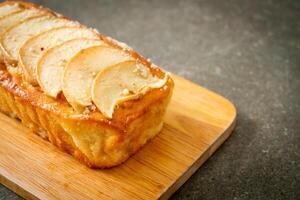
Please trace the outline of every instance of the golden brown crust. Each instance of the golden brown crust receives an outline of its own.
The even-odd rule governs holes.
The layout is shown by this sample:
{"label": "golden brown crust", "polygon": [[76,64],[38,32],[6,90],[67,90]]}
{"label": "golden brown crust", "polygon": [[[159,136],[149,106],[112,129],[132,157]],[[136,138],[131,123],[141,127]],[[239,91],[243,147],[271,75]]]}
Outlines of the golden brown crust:
{"label": "golden brown crust", "polygon": [[[7,114],[12,114],[21,119],[22,123],[34,132],[47,139],[53,144],[64,151],[70,153],[76,158],[90,167],[97,168],[105,168],[115,166],[123,162],[145,144],[148,140],[152,138],[161,130],[162,126],[163,118],[166,108],[171,97],[174,85],[173,80],[169,77],[165,88],[153,89],[140,99],[125,102],[118,107],[115,111],[112,119],[107,119],[97,110],[79,114],[75,112],[61,94],[61,98],[55,99],[44,94],[39,87],[34,87],[24,82],[21,77],[9,74],[5,66],[0,65],[0,110]],[[156,67],[151,63],[131,49],[116,41],[99,33],[99,37],[108,44],[122,50],[127,52],[140,62],[149,67],[152,73],[162,78],[165,74],[162,70]],[[21,2],[23,6],[41,8],[34,4]],[[15,3],[20,1],[11,1],[6,3]]]}

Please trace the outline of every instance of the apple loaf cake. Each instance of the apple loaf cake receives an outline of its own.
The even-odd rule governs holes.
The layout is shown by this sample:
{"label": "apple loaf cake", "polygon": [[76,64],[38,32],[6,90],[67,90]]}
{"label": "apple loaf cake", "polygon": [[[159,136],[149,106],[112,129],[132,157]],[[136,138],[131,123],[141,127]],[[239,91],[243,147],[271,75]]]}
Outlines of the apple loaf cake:
{"label": "apple loaf cake", "polygon": [[21,120],[23,124],[36,134],[49,141],[60,149],[70,154],[88,166],[94,168],[107,168],[115,166],[125,161],[149,140],[159,133],[162,128],[164,115],[172,94],[174,84],[169,74],[135,52],[125,44],[97,32],[50,10],[34,4],[18,1],[7,1],[0,4],[0,46],[1,50],[0,59],[0,108],[1,112]]}

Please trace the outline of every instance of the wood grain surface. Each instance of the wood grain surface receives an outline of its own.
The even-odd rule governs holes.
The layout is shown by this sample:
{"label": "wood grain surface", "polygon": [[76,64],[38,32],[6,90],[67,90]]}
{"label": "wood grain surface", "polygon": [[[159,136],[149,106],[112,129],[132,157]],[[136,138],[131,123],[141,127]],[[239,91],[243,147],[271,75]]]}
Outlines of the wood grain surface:
{"label": "wood grain surface", "polygon": [[226,139],[232,131],[235,125],[236,111],[233,105],[226,99],[210,91],[177,76],[173,75],[175,83],[174,94],[165,118],[165,124],[162,132],[126,162],[120,166],[111,169],[101,170],[90,169],[80,163],[67,154],[60,151],[46,141],[31,133],[18,121],[1,114],[0,115],[0,182],[27,199],[147,199],[167,199],[201,166]]}

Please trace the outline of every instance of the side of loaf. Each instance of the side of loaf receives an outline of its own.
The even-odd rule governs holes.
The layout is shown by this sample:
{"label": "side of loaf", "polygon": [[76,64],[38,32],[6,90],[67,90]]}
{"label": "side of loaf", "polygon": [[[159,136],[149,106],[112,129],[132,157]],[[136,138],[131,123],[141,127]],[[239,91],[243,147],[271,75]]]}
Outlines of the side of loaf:
{"label": "side of loaf", "polygon": [[0,4],[0,62],[0,111],[6,114],[21,120],[24,125],[43,138],[48,140],[63,151],[67,152],[88,166],[94,168],[107,168],[115,166],[125,161],[149,140],[159,133],[163,125],[163,118],[172,94],[174,83],[168,74],[135,52],[125,44],[116,41],[78,23],[34,4],[17,1],[8,1]]}

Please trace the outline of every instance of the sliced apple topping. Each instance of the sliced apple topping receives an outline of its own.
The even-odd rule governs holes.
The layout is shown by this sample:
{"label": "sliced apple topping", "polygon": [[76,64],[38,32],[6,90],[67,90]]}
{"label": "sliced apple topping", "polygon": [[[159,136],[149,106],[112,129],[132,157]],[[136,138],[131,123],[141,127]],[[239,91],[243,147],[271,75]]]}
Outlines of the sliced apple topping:
{"label": "sliced apple topping", "polygon": [[20,6],[17,4],[7,4],[5,5],[1,5],[0,8],[0,17],[2,17],[11,13],[17,12],[17,11],[21,10]]}
{"label": "sliced apple topping", "polygon": [[39,84],[44,92],[50,96],[55,97],[61,92],[62,88],[62,80],[64,69],[70,59],[74,56],[81,50],[92,46],[101,45],[103,41],[82,38],[78,38],[65,42],[46,51],[38,63],[37,72],[37,79]]}
{"label": "sliced apple topping", "polygon": [[71,21],[64,18],[61,18],[49,15],[44,15],[46,16],[41,16],[31,17],[23,21],[18,23],[11,27],[3,33],[1,39],[1,43],[2,49],[5,54],[6,59],[10,61],[17,61],[20,47],[29,39],[34,36],[42,32],[44,32],[57,27],[64,26],[78,26],[78,22]]}
{"label": "sliced apple topping", "polygon": [[93,80],[99,71],[104,68],[127,60],[134,60],[131,56],[120,50],[112,47],[102,45],[88,48],[79,52],[69,63],[65,69],[63,80],[63,92],[65,96],[68,101],[75,109],[81,106],[87,106],[92,104],[91,91],[92,84]]}
{"label": "sliced apple topping", "polygon": [[94,80],[92,88],[92,99],[97,108],[108,118],[112,118],[113,113],[116,106],[121,103],[125,101],[137,99],[139,98],[149,91],[150,89],[163,87],[167,81],[167,75],[165,78],[161,79],[154,75],[152,75],[149,69],[143,65],[134,61],[125,61],[108,67],[100,71]]}
{"label": "sliced apple topping", "polygon": [[12,13],[0,18],[0,34],[2,34],[7,29],[17,23],[26,19],[30,17],[41,15],[42,13],[40,10],[36,9],[25,9],[17,12]]}
{"label": "sliced apple topping", "polygon": [[37,75],[36,73],[38,61],[47,50],[66,41],[71,40],[76,38],[99,39],[98,34],[90,29],[85,28],[81,27],[58,27],[45,32],[39,34],[26,41],[24,45],[20,48],[19,55],[19,63],[25,72],[26,71],[25,75],[26,80],[35,86],[37,83]]}

